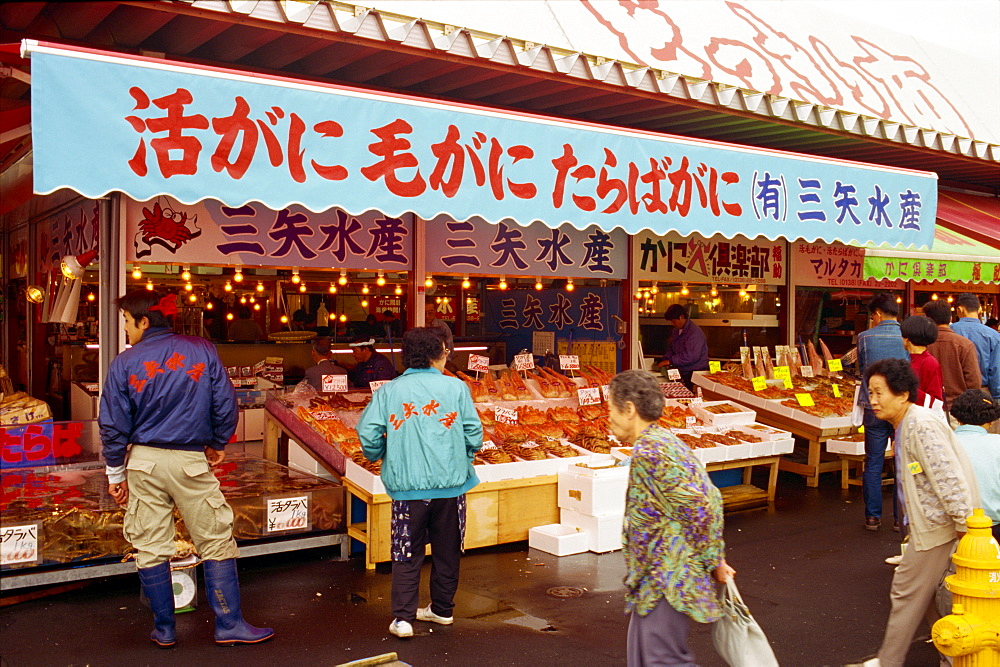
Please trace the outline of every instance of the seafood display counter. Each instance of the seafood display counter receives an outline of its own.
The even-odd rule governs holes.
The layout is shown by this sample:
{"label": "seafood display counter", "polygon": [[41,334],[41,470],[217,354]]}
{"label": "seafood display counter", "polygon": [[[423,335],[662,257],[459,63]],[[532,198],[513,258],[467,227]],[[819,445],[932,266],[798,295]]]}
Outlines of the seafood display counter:
{"label": "seafood display counter", "polygon": [[[484,429],[484,446],[474,459],[475,469],[481,483],[467,494],[466,547],[471,548],[527,540],[529,528],[559,521],[557,474],[574,464],[601,465],[612,461],[612,450],[620,445],[610,433],[607,410],[598,385],[594,394],[572,392],[582,384],[539,375],[533,379],[506,372],[495,378],[459,376],[470,385]],[[369,394],[319,394],[305,387],[268,398],[269,422],[275,424],[273,443],[267,451],[280,455],[279,436],[293,438],[342,481],[350,494],[364,504],[365,518],[348,517],[348,535],[366,545],[366,563],[369,568],[390,559],[390,500],[380,479],[380,462],[371,463],[363,456],[355,428]],[[730,404],[702,403],[692,399],[668,399],[661,422],[692,447],[709,470],[744,469],[744,484],[734,493],[732,507],[754,501],[773,502],[778,456],[793,447],[791,434],[756,423],[754,412]],[[767,490],[749,486],[750,469],[757,465],[771,466]],[[610,379],[595,377],[584,384]]]}
{"label": "seafood display counter", "polygon": [[781,459],[780,469],[804,476],[808,486],[817,487],[820,473],[839,472],[842,466],[839,459],[822,451],[825,441],[856,431],[851,419],[856,382],[848,378],[826,377],[808,377],[793,375],[789,378],[792,388],[787,388],[783,380],[767,380],[765,388],[755,390],[752,382],[733,369],[714,373],[698,371],[693,374],[692,382],[703,389],[704,398],[730,400],[755,409],[759,422],[791,433],[806,441],[805,462],[786,456]]}
{"label": "seafood display counter", "polygon": [[[121,533],[124,510],[109,497],[103,464],[96,462],[3,470],[3,510],[1,530],[3,539],[2,586],[3,591],[135,571],[131,558],[132,548]],[[234,535],[239,544],[241,557],[319,546],[340,545],[342,558],[347,558],[347,539],[344,533],[346,496],[344,487],[247,454],[233,453],[215,470],[224,494],[234,513]],[[178,557],[189,555],[193,550],[182,519],[176,515]]]}

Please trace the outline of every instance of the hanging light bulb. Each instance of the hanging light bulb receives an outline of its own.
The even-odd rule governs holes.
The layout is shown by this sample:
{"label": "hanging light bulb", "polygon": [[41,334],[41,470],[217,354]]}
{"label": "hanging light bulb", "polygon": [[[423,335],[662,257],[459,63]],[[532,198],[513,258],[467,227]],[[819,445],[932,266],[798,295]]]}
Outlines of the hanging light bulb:
{"label": "hanging light bulb", "polygon": [[96,296],[93,292],[89,292],[86,297],[89,302],[92,302],[96,300]]}
{"label": "hanging light bulb", "polygon": [[364,309],[368,308],[369,303],[367,299],[362,299],[360,303],[361,303],[361,307]]}
{"label": "hanging light bulb", "polygon": [[297,267],[293,267],[292,271],[291,282],[297,285],[302,281],[299,275],[299,270]]}
{"label": "hanging light bulb", "polygon": [[341,287],[348,283],[348,275],[346,270],[341,270],[340,275],[338,279],[338,283]]}
{"label": "hanging light bulb", "polygon": [[288,316],[283,314],[284,315],[281,315],[279,319],[282,324],[287,324],[289,320]]}
{"label": "hanging light bulb", "polygon": [[340,322],[347,322],[348,319],[346,313],[342,313],[338,318]]}
{"label": "hanging light bulb", "polygon": [[686,283],[684,283],[680,292],[681,295],[686,296],[690,293],[689,289]]}
{"label": "hanging light bulb", "polygon": [[235,272],[233,277],[233,281],[237,283],[241,283],[244,279],[241,267],[236,267]]}
{"label": "hanging light bulb", "polygon": [[402,295],[403,291],[401,286],[397,284],[394,291],[395,295]]}
{"label": "hanging light bulb", "polygon": [[366,295],[370,292],[369,288],[367,284],[364,284],[361,290],[362,294]]}
{"label": "hanging light bulb", "polygon": [[300,283],[299,288],[299,290],[301,293],[305,293],[307,289],[306,284],[304,283]]}
{"label": "hanging light bulb", "polygon": [[334,294],[338,293],[337,292],[337,287],[335,283],[331,282],[328,289],[329,293]]}
{"label": "hanging light bulb", "polygon": [[572,278],[567,278],[566,285],[566,291],[574,291],[575,287],[575,286],[574,282]]}
{"label": "hanging light bulb", "polygon": [[330,313],[328,316],[328,321],[336,321],[337,317],[335,313]]}
{"label": "hanging light bulb", "polygon": [[952,303],[954,300],[952,296],[950,295],[946,298],[947,303]]}
{"label": "hanging light bulb", "polygon": [[190,303],[196,303],[197,301],[197,295],[193,293],[189,295],[188,299]]}
{"label": "hanging light bulb", "polygon": [[386,279],[383,270],[379,270],[377,274],[376,284],[380,287],[384,286],[386,283]]}
{"label": "hanging light bulb", "polygon": [[642,293],[641,297],[646,300],[648,300],[651,296],[651,292],[647,289],[642,292]]}
{"label": "hanging light bulb", "polygon": [[641,291],[637,290],[637,292],[633,295],[633,299],[637,301],[641,299],[642,298]]}
{"label": "hanging light bulb", "polygon": [[435,303],[440,304],[442,303],[442,299],[440,296],[435,298]]}
{"label": "hanging light bulb", "polygon": [[205,306],[206,310],[213,310],[214,308],[213,302],[212,301],[208,301]]}
{"label": "hanging light bulb", "polygon": [[896,303],[898,304],[902,304],[902,298],[898,296],[896,298]]}
{"label": "hanging light bulb", "polygon": [[501,275],[499,280],[498,287],[501,290],[505,290],[509,287],[506,281],[505,276]]}
{"label": "hanging light bulb", "polygon": [[226,318],[228,321],[232,321],[234,318],[234,316],[232,312],[230,312],[226,314]]}
{"label": "hanging light bulb", "polygon": [[718,295],[718,290],[715,284],[712,284],[710,292],[711,297],[717,297]]}
{"label": "hanging light bulb", "polygon": [[255,311],[259,311],[261,310],[261,306],[259,303],[255,303],[253,308],[254,308]]}
{"label": "hanging light bulb", "polygon": [[654,281],[650,289],[650,293],[654,295],[658,294],[659,290],[658,285],[656,281]]}
{"label": "hanging light bulb", "polygon": [[463,289],[467,290],[471,288],[471,282],[468,274],[463,275],[463,280],[461,284],[462,288]]}
{"label": "hanging light bulb", "polygon": [[434,281],[432,276],[428,275],[425,278],[424,284],[425,288],[429,289],[434,285]]}
{"label": "hanging light bulb", "polygon": [[248,299],[249,303],[253,304],[256,303],[256,300],[254,296],[252,294]]}
{"label": "hanging light bulb", "polygon": [[653,305],[654,301],[654,299],[650,298],[646,301],[649,306]]}
{"label": "hanging light bulb", "polygon": [[739,295],[741,298],[745,298],[749,295],[745,287],[741,287],[740,292],[739,290]]}
{"label": "hanging light bulb", "polygon": [[193,291],[193,285],[189,282],[185,284],[184,289],[189,292]]}
{"label": "hanging light bulb", "polygon": [[227,280],[224,286],[224,290],[227,292],[231,292],[233,288],[232,284],[230,280]]}
{"label": "hanging light bulb", "polygon": [[933,293],[935,294],[932,294],[931,299],[935,301],[939,299],[939,297],[937,293]]}
{"label": "hanging light bulb", "polygon": [[258,281],[256,288],[256,291],[261,293],[265,290],[264,285],[262,281]]}
{"label": "hanging light bulb", "polygon": [[154,287],[153,283],[151,279],[147,279],[146,288],[149,291],[153,291]]}
{"label": "hanging light bulb", "polygon": [[240,302],[243,306],[244,305],[247,303],[247,299],[245,295],[244,295],[240,297]]}
{"label": "hanging light bulb", "polygon": [[134,265],[131,275],[132,275],[133,279],[139,280],[142,276],[142,271],[138,265]]}
{"label": "hanging light bulb", "polygon": [[542,290],[544,286],[542,282],[542,281],[541,277],[536,277],[536,281],[534,286],[535,290]]}
{"label": "hanging light bulb", "polygon": [[188,282],[192,281],[191,280],[191,273],[189,265],[184,265],[182,272],[180,275],[181,280]]}

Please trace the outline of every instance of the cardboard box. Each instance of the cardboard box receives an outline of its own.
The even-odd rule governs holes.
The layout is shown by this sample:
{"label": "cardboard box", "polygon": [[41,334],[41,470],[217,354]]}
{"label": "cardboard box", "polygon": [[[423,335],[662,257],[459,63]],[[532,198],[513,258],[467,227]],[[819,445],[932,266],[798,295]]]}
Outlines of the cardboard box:
{"label": "cardboard box", "polygon": [[598,516],[593,516],[567,509],[560,509],[560,524],[582,530],[587,536],[589,550],[598,553],[604,553],[617,550],[622,548],[624,518],[622,514],[610,514]]}
{"label": "cardboard box", "polygon": [[589,542],[587,533],[573,527],[560,524],[549,524],[529,529],[529,547],[559,556],[573,555],[587,551]]}
{"label": "cardboard box", "polygon": [[[718,427],[726,428],[754,423],[756,419],[756,412],[732,401],[708,401],[700,404],[691,406],[691,410],[702,422]],[[707,411],[706,409],[718,405],[729,405],[736,409],[736,412],[723,413],[719,414]]]}
{"label": "cardboard box", "polygon": [[573,465],[558,475],[558,504],[560,508],[571,509],[588,515],[624,514],[625,498],[630,468],[611,464],[600,468],[586,467],[579,465]]}

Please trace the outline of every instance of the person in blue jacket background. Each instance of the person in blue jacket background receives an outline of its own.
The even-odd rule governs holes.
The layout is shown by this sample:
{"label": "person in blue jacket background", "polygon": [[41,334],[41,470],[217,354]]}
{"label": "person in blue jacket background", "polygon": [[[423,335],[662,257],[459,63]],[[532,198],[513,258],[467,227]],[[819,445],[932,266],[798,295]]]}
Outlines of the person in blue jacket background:
{"label": "person in blue jacket background", "polygon": [[211,469],[225,459],[224,447],[236,430],[238,413],[235,391],[213,345],[202,338],[174,334],[168,318],[177,312],[176,297],[142,289],[131,291],[116,301],[125,319],[125,333],[131,346],[112,360],[102,393],[98,420],[111,497],[120,505],[127,505],[123,525],[124,535],[137,550],[136,558],[141,585],[154,614],[154,629],[149,638],[162,648],[175,645],[174,599],[169,560],[175,553],[173,508],[179,509],[199,556],[203,561],[208,600],[216,617],[215,640],[218,644],[257,643],[273,637],[272,629],[249,626],[242,617],[236,562],[238,551],[232,532],[233,514]]}
{"label": "person in blue jacket background", "polygon": [[[372,461],[382,460],[381,478],[392,501],[391,523],[392,561],[391,603],[394,619],[388,630],[399,638],[412,637],[414,620],[452,624],[465,526],[465,493],[480,483],[472,465],[475,453],[482,447],[483,429],[467,385],[459,379],[442,374],[448,354],[443,338],[434,330],[420,326],[405,333],[401,344],[405,373],[374,392],[356,427],[365,457]],[[431,604],[418,610],[420,572],[428,541],[432,547],[433,556],[430,585]]]}

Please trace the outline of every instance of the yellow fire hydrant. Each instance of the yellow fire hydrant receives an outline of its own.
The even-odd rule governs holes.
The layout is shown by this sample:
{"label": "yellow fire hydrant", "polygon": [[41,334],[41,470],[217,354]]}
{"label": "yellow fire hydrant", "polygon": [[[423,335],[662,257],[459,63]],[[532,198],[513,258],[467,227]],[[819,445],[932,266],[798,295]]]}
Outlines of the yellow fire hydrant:
{"label": "yellow fire hydrant", "polygon": [[956,566],[956,574],[946,577],[946,586],[953,594],[952,614],[939,619],[932,628],[932,636],[935,646],[942,654],[954,657],[953,667],[1000,667],[1000,544],[991,536],[991,520],[978,507],[967,521],[968,531],[961,540],[952,559]]}

